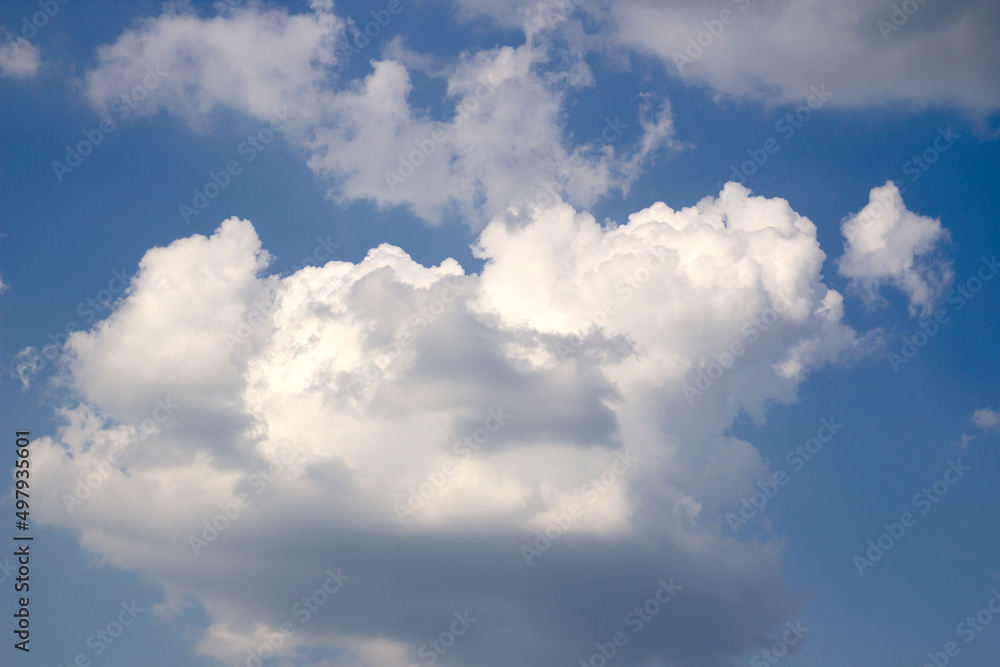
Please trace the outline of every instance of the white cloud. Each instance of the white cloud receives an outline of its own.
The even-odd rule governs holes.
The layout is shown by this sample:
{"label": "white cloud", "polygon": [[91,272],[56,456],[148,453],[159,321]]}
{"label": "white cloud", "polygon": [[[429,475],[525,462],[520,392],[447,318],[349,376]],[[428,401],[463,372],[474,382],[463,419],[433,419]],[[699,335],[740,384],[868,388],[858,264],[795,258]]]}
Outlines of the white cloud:
{"label": "white cloud", "polygon": [[27,78],[36,74],[41,66],[41,58],[39,50],[25,38],[8,33],[4,39],[0,40],[0,77]]}
{"label": "white cloud", "polygon": [[[102,561],[135,571],[164,586],[163,614],[200,603],[212,621],[196,651],[229,661],[244,660],[246,648],[290,619],[298,632],[278,652],[288,657],[307,647],[347,650],[346,665],[393,665],[416,659],[420,644],[444,630],[453,612],[468,608],[480,620],[446,658],[456,664],[531,666],[573,662],[591,644],[595,618],[613,624],[664,576],[686,587],[661,617],[671,633],[644,633],[636,643],[679,664],[712,664],[747,649],[795,612],[804,598],[787,592],[781,579],[782,541],[741,541],[723,535],[723,511],[767,469],[753,445],[726,433],[743,410],[760,417],[769,401],[790,401],[808,371],[853,349],[856,335],[841,322],[840,296],[820,281],[823,260],[814,225],[779,199],[764,199],[730,183],[720,196],[676,212],[660,202],[631,216],[627,225],[604,227],[560,201],[518,227],[497,219],[483,231],[475,251],[487,261],[482,275],[468,275],[453,259],[425,268],[391,245],[374,248],[361,263],[332,262],[281,278],[264,275],[268,258],[250,222],[230,218],[209,238],[193,236],[147,252],[123,302],[93,330],[70,335],[64,380],[81,402],[65,409],[66,426],[55,437],[36,440],[33,463],[47,480],[37,511],[42,521],[77,532],[83,547]],[[692,405],[682,390],[717,353],[746,338],[743,327],[781,300],[787,303],[741,357]],[[306,626],[291,616],[291,604],[320,585],[324,570],[340,566],[352,578]],[[188,538],[242,492],[252,503],[196,558]],[[529,568],[520,549],[576,501],[587,508]],[[449,460],[447,480],[401,527],[393,507]],[[155,410],[158,399],[181,406],[114,466],[102,465]],[[590,504],[580,487],[607,472],[622,448],[639,461],[616,473]],[[82,478],[100,469],[107,478],[69,517],[63,503]],[[480,449],[457,454],[451,443],[474,435]],[[270,464],[272,477],[258,496],[252,476]],[[491,409],[511,416],[490,436]]]}
{"label": "white cloud", "polygon": [[[594,118],[592,134],[581,144],[570,143],[563,129],[567,93],[593,81],[582,53],[560,50],[542,37],[521,44],[466,53],[429,73],[447,83],[441,118],[410,105],[413,81],[405,63],[391,59],[372,60],[372,72],[361,80],[342,81],[330,71],[344,42],[344,22],[333,14],[330,6],[316,4],[310,14],[289,15],[283,10],[251,7],[204,19],[189,13],[170,13],[144,21],[97,51],[97,65],[85,75],[85,91],[95,109],[104,110],[145,76],[147,67],[161,67],[169,76],[135,112],[152,116],[161,109],[183,117],[196,128],[208,127],[213,110],[225,107],[266,121],[276,109],[287,108],[295,118],[284,134],[292,145],[302,150],[314,172],[331,186],[329,195],[340,201],[371,200],[381,206],[406,206],[431,223],[456,216],[480,227],[512,202],[530,197],[544,183],[571,201],[587,206],[612,189],[626,189],[660,148],[672,146],[673,127],[669,104],[643,100],[639,122]],[[427,66],[425,61],[394,40],[388,50],[415,66]]]}
{"label": "white cloud", "polygon": [[[893,102],[918,106],[933,104],[952,105],[981,116],[1000,109],[1000,91],[993,83],[1000,64],[1000,51],[994,38],[1000,22],[1000,8],[990,0],[941,3],[905,3],[919,9],[896,30],[881,30],[878,21],[892,22],[895,4],[880,0],[855,0],[833,3],[816,0],[784,0],[774,3],[735,0],[712,7],[676,1],[631,0],[608,3],[621,46],[660,57],[669,68],[687,80],[705,83],[721,94],[757,98],[779,103],[804,100],[811,86],[823,84],[835,93],[830,104],[857,107]],[[696,45],[690,52],[697,55],[687,64],[674,55],[686,56],[690,38]],[[720,11],[732,11],[730,24],[721,24]],[[708,30],[704,22],[711,22],[717,36]],[[697,39],[704,45],[699,54]]]}
{"label": "white cloud", "polygon": [[882,284],[893,284],[907,296],[911,315],[920,310],[924,316],[930,313],[953,279],[953,273],[949,265],[934,254],[938,243],[948,239],[948,231],[941,226],[940,220],[920,215],[907,210],[897,187],[891,181],[882,186],[871,189],[869,202],[859,213],[847,217],[842,223],[842,233],[846,241],[844,254],[839,261],[839,272],[850,280],[870,302],[878,298],[877,291]]}
{"label": "white cloud", "polygon": [[[891,103],[919,107],[929,105],[955,106],[981,117],[1000,109],[1000,88],[993,84],[1000,66],[1000,48],[994,39],[1000,24],[1000,7],[992,0],[963,0],[948,2],[873,0],[780,0],[776,2],[733,0],[709,5],[678,0],[505,0],[457,0],[463,16],[484,14],[513,29],[535,17],[556,17],[540,23],[569,33],[580,32],[580,17],[601,24],[601,31],[587,40],[592,47],[610,52],[638,53],[655,57],[671,72],[692,83],[705,85],[720,95],[757,99],[773,104],[802,101],[810,94],[810,86],[824,85],[835,94],[829,101],[832,106],[861,107]],[[568,22],[557,18],[569,14]]]}
{"label": "white cloud", "polygon": [[990,407],[985,407],[975,411],[973,415],[973,423],[985,433],[1000,431],[1000,413]]}
{"label": "white cloud", "polygon": [[162,109],[179,116],[197,128],[207,128],[209,114],[220,107],[237,110],[266,121],[277,108],[292,107],[299,116],[314,118],[320,114],[321,93],[329,77],[329,68],[336,63],[335,47],[342,34],[345,23],[334,15],[330,3],[314,2],[312,13],[290,15],[284,10],[250,6],[205,19],[177,8],[158,17],[140,21],[136,27],[125,31],[115,42],[97,47],[97,65],[84,75],[84,92],[97,111],[106,113],[114,100],[140,83],[147,74],[146,67],[158,67],[168,75],[149,95],[149,99],[135,109],[137,114],[152,115]]}
{"label": "white cloud", "polygon": [[[48,363],[41,353],[32,346],[29,346],[22,349],[11,358],[11,377],[15,377],[19,379],[24,389],[29,388],[32,380],[41,370]],[[52,355],[57,354],[56,348],[50,348]]]}
{"label": "white cloud", "polygon": [[975,439],[976,435],[967,434],[963,434],[960,439],[960,440],[953,443],[953,446],[963,449],[967,448]]}

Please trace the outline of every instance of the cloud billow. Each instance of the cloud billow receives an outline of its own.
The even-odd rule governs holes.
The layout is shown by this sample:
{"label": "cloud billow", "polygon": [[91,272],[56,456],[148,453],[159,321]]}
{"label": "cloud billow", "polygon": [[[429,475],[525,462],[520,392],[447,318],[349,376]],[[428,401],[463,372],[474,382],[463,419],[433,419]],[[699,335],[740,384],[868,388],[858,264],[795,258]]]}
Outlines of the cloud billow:
{"label": "cloud billow", "polygon": [[[559,201],[517,227],[497,219],[482,232],[474,250],[486,261],[481,275],[468,275],[454,259],[424,268],[394,245],[374,247],[360,263],[334,261],[281,277],[266,274],[269,257],[250,222],[229,218],[209,237],[196,235],[146,253],[123,301],[90,331],[72,333],[64,349],[65,382],[78,399],[64,410],[65,429],[36,443],[36,465],[49,481],[38,511],[45,522],[72,530],[97,559],[141,573],[164,587],[161,617],[200,603],[211,621],[194,651],[233,663],[286,620],[296,598],[314,589],[327,568],[342,567],[351,577],[336,597],[276,650],[291,659],[307,648],[346,652],[357,665],[420,664],[420,647],[465,608],[478,619],[441,664],[545,665],[584,657],[668,576],[685,587],[657,617],[657,628],[630,639],[628,653],[704,666],[764,644],[772,630],[795,616],[804,598],[782,584],[782,540],[744,541],[723,535],[723,509],[767,471],[754,446],[726,433],[740,412],[760,416],[769,401],[794,401],[797,386],[811,370],[853,353],[857,335],[841,322],[840,296],[820,281],[823,260],[814,225],[781,200],[757,197],[731,183],[719,195],[677,212],[660,203],[632,215],[626,224],[605,226]],[[130,436],[120,425],[141,422],[159,399],[180,406],[69,516],[62,502],[77,480]],[[760,338],[692,408],[681,388],[740,334],[745,323],[779,301],[785,304]],[[526,565],[521,548],[552,532],[552,523],[583,502],[542,557]],[[233,514],[235,498],[241,511],[195,556],[188,542],[223,513]],[[435,489],[402,524],[393,507],[434,478]]]}

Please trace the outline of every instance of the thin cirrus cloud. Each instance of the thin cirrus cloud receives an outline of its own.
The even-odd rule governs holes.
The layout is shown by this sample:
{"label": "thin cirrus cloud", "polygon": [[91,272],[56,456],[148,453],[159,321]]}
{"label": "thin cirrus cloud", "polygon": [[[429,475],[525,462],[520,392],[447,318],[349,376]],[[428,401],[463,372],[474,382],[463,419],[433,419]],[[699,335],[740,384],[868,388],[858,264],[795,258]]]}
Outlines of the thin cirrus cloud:
{"label": "thin cirrus cloud", "polygon": [[[445,116],[437,119],[411,106],[412,78],[406,63],[390,58],[371,60],[372,71],[361,80],[343,81],[335,69],[349,43],[344,21],[335,15],[332,3],[314,2],[309,13],[289,14],[285,9],[239,8],[207,19],[179,9],[144,21],[96,51],[96,65],[84,75],[83,86],[89,102],[100,112],[144,77],[146,66],[159,66],[169,74],[135,113],[149,115],[165,109],[201,130],[209,126],[214,109],[236,110],[266,122],[277,109],[286,109],[294,119],[284,133],[338,202],[369,200],[383,207],[404,206],[432,224],[453,216],[479,227],[544,182],[569,200],[585,206],[613,189],[626,190],[656,151],[673,145],[673,126],[669,103],[642,100],[639,125],[630,136],[607,131],[602,118],[583,144],[574,144],[565,137],[562,124],[567,94],[593,82],[582,53],[551,58],[555,45],[543,35],[528,38],[523,44],[468,52],[433,74],[446,80]],[[397,40],[386,43],[388,52],[403,53]]]}
{"label": "thin cirrus cloud", "polygon": [[[418,648],[465,608],[478,620],[468,641],[457,642],[447,660],[456,664],[536,666],[575,662],[663,578],[684,587],[660,614],[671,635],[650,631],[635,636],[636,650],[689,665],[719,664],[764,640],[774,626],[794,617],[806,597],[786,589],[781,577],[783,540],[740,540],[723,534],[723,509],[749,490],[767,467],[754,447],[728,432],[740,412],[761,416],[768,401],[793,402],[799,384],[814,370],[857,354],[858,334],[842,322],[841,296],[822,282],[816,227],[782,200],[761,198],[732,183],[719,194],[678,212],[661,203],[633,214],[626,224],[601,226],[590,215],[558,201],[518,227],[496,219],[481,234],[474,250],[486,262],[481,274],[467,274],[454,259],[424,268],[393,245],[374,247],[360,263],[334,261],[281,278],[267,273],[268,255],[250,222],[229,218],[209,237],[196,235],[147,252],[125,297],[112,314],[89,331],[73,333],[65,346],[61,382],[74,393],[57,436],[36,441],[33,462],[47,481],[37,510],[46,523],[73,531],[96,559],[142,574],[166,591],[156,611],[165,617],[199,604],[211,621],[193,650],[233,664],[286,621],[294,601],[316,588],[325,569],[340,567],[350,577],[328,607],[279,647],[278,654],[296,660],[307,649],[334,651],[348,664],[386,667],[420,661]],[[715,383],[690,403],[684,390],[766,310],[775,316]],[[243,492],[253,502],[196,556],[190,538]],[[163,402],[179,406],[113,469],[104,463]],[[402,521],[397,506],[447,460],[453,465],[439,489]],[[577,501],[586,509],[531,560],[523,550]],[[457,457],[452,444],[477,431],[491,415],[509,415],[477,450]],[[581,500],[581,487],[610,470],[618,455],[642,461],[642,466],[620,466],[592,503]],[[67,500],[94,470],[105,471],[96,489],[79,503]],[[251,476],[270,463],[282,469],[258,496]]]}

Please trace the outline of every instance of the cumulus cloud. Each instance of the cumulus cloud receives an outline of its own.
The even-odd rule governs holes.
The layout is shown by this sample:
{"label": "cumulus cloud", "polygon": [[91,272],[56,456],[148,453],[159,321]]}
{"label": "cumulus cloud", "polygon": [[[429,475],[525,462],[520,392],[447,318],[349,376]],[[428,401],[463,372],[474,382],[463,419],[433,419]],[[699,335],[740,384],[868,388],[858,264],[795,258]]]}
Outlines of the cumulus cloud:
{"label": "cumulus cloud", "polygon": [[290,15],[284,9],[240,8],[209,18],[177,11],[143,21],[97,51],[97,65],[84,76],[85,93],[96,109],[105,109],[146,75],[146,66],[162,67],[169,75],[136,112],[151,115],[163,109],[184,118],[196,128],[207,127],[216,108],[235,110],[265,121],[278,109],[287,109],[294,119],[284,136],[303,153],[313,171],[330,186],[329,195],[339,201],[370,200],[383,207],[406,206],[431,223],[455,216],[479,227],[514,202],[538,196],[545,187],[578,204],[588,205],[612,189],[626,189],[657,150],[672,145],[673,127],[669,104],[643,100],[639,122],[594,118],[593,134],[580,143],[570,142],[563,129],[566,95],[593,80],[582,52],[559,48],[540,35],[521,44],[465,53],[430,73],[446,83],[442,115],[433,115],[409,102],[414,83],[406,63],[417,66],[425,60],[392,41],[387,51],[399,57],[371,61],[372,71],[360,80],[344,81],[334,69],[348,44],[344,22],[333,13],[332,4],[314,2],[311,13]]}
{"label": "cumulus cloud", "polygon": [[0,39],[0,77],[21,78],[28,78],[36,74],[41,66],[41,60],[40,51],[28,39],[8,33]]}
{"label": "cumulus cloud", "polygon": [[[280,278],[266,273],[269,258],[249,221],[229,219],[210,237],[195,235],[146,252],[125,297],[106,320],[66,341],[63,380],[76,398],[63,411],[63,429],[36,442],[32,462],[47,481],[36,511],[43,522],[71,530],[97,560],[140,573],[164,587],[161,616],[200,604],[210,620],[194,651],[238,663],[288,621],[295,630],[276,651],[295,663],[323,653],[349,664],[379,667],[424,661],[420,648],[466,610],[478,620],[441,660],[442,664],[545,666],[589,657],[595,642],[621,628],[624,614],[656,593],[661,578],[683,587],[648,630],[630,640],[631,655],[668,658],[682,665],[720,665],[743,650],[764,646],[773,630],[797,613],[805,598],[784,587],[780,539],[737,539],[725,533],[724,513],[767,469],[755,447],[728,431],[740,413],[762,416],[769,401],[791,401],[809,370],[838,359],[856,346],[855,333],[842,323],[841,295],[823,285],[816,227],[781,200],[755,197],[738,184],[679,212],[660,202],[631,216],[627,223],[605,225],[559,201],[520,224],[497,218],[482,233],[474,250],[486,263],[480,275],[468,274],[451,258],[432,268],[417,264],[400,248],[381,244],[358,263],[334,261]],[[293,607],[339,568],[350,578],[304,624]],[[695,380],[736,342],[748,344],[709,388]],[[694,399],[684,389],[693,382],[704,390]]]}
{"label": "cumulus cloud", "polygon": [[930,313],[953,279],[953,273],[948,263],[939,258],[934,252],[940,242],[947,240],[949,232],[941,226],[940,220],[920,215],[907,210],[898,189],[894,183],[888,182],[882,186],[871,189],[869,202],[859,213],[847,217],[842,223],[842,233],[845,239],[845,251],[839,262],[839,273],[849,279],[868,301],[878,300],[878,288],[885,284],[894,285],[907,296],[911,316],[920,311],[925,316]]}
{"label": "cumulus cloud", "polygon": [[975,426],[986,433],[1000,431],[1000,413],[990,407],[985,407],[975,411],[972,419]]}

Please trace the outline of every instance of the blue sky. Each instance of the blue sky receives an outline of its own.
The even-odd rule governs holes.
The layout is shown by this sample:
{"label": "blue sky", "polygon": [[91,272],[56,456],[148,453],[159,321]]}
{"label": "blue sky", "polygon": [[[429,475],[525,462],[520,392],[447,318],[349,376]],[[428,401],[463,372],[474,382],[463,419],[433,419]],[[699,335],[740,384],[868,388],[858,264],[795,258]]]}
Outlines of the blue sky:
{"label": "blue sky", "polygon": [[987,665],[1000,647],[1000,621],[987,605],[1000,585],[996,533],[999,409],[996,254],[1000,15],[993,3],[778,2],[455,2],[91,3],[52,0],[0,6],[0,313],[2,421],[10,442],[4,507],[14,536],[14,431],[31,431],[31,653],[13,647],[14,576],[4,576],[4,665],[237,665],[383,666],[608,665]]}

